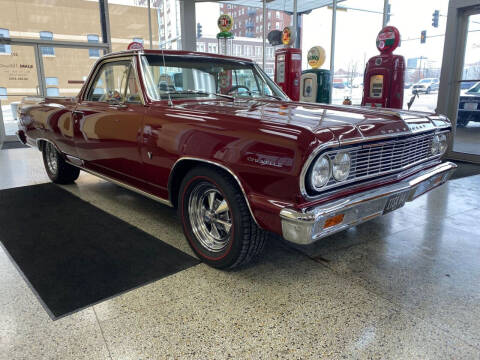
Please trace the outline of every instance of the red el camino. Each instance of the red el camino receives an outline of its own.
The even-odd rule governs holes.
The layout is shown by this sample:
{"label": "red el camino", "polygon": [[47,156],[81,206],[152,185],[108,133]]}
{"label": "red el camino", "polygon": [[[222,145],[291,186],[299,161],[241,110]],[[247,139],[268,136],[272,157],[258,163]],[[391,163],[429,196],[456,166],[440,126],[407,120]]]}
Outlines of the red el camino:
{"label": "red el camino", "polygon": [[113,53],[98,60],[77,98],[25,98],[19,110],[19,137],[22,142],[38,147],[43,154],[46,171],[53,182],[63,184],[75,181],[82,169],[178,209],[186,237],[193,250],[206,263],[219,268],[231,268],[247,263],[262,250],[267,234],[273,232],[296,244],[309,244],[326,236],[394,210],[448,180],[456,165],[440,160],[446,149],[451,126],[447,117],[428,113],[292,102],[262,70],[251,60],[193,52],[144,50]]}

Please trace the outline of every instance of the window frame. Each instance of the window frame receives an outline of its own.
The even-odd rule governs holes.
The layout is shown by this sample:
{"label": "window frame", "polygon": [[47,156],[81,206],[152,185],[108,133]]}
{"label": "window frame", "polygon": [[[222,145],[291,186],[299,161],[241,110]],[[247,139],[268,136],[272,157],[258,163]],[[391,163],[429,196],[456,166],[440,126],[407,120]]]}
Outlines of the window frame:
{"label": "window frame", "polygon": [[[59,82],[58,81],[58,77],[45,77],[45,86],[47,87],[51,86],[49,87],[58,87]],[[55,79],[55,84],[48,84],[47,81],[49,79]]]}
{"label": "window frame", "polygon": [[[100,104],[108,104],[108,102],[102,102],[89,100],[88,97],[97,79],[98,72],[108,63],[115,62],[124,62],[126,61],[130,63],[130,69],[134,69],[135,80],[137,84],[139,91],[139,96],[141,101],[141,105],[144,106],[146,103],[145,93],[144,95],[143,89],[139,80],[138,64],[138,60],[137,56],[123,56],[119,57],[114,57],[105,59],[97,64],[94,71],[89,79],[88,83],[85,87],[80,97],[81,102],[92,102]],[[135,103],[127,103],[125,101],[121,104],[133,104],[140,105]],[[126,94],[126,86],[125,84],[124,95]]]}
{"label": "window frame", "polygon": [[[11,45],[7,44],[0,44],[0,47],[4,49],[4,51],[0,51],[0,54],[10,55],[11,53]],[[0,28],[0,37],[5,38],[10,38],[9,29],[5,28]],[[4,35],[5,33],[6,35],[6,36]]]}
{"label": "window frame", "polygon": [[[89,57],[92,58],[99,58],[100,56],[100,48],[90,48],[88,49],[89,53]],[[87,34],[87,42],[94,44],[95,43],[99,43],[99,35],[95,34]],[[96,41],[94,41],[93,37],[96,37]],[[94,55],[97,54],[99,55]]]}
{"label": "window frame", "polygon": [[[40,46],[40,51],[43,57],[44,56],[55,56],[55,51],[53,46]],[[48,40],[53,41],[53,32],[49,31],[40,31],[39,34],[40,39],[43,40]],[[50,34],[50,36],[45,36],[45,34]]]}

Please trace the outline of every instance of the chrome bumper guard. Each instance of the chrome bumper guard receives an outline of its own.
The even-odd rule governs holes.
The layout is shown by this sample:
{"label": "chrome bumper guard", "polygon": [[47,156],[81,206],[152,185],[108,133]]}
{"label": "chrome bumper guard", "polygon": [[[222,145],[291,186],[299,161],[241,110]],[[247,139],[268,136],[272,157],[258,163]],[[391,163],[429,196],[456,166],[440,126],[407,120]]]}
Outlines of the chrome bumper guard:
{"label": "chrome bumper guard", "polygon": [[411,201],[421,195],[446,182],[458,166],[450,162],[446,162],[415,174],[396,183],[373,189],[320,205],[302,212],[286,208],[280,211],[283,236],[288,241],[302,245],[308,245],[322,238],[402,207],[407,201]]}

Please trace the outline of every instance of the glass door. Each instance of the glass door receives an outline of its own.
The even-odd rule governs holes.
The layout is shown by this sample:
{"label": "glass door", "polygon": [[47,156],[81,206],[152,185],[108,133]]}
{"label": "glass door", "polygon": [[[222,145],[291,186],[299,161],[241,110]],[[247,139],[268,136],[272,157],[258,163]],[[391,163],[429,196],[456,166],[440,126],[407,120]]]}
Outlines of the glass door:
{"label": "glass door", "polygon": [[465,158],[480,157],[480,14],[473,14],[468,16],[465,54],[461,74],[461,79],[458,81],[460,94],[457,104],[457,110],[456,129],[453,142],[453,152],[458,154],[464,154]]}
{"label": "glass door", "polygon": [[476,163],[480,163],[480,56],[480,6],[477,0],[466,0],[458,1],[450,0],[448,10],[446,26],[444,47],[437,107],[439,113],[447,115],[452,122],[452,132],[446,157],[449,159]]}
{"label": "glass door", "polygon": [[10,141],[16,141],[16,131],[18,130],[17,117],[17,109],[23,97],[30,96],[40,96],[44,93],[39,85],[41,76],[38,53],[38,47],[30,45],[22,45],[0,44],[0,110],[0,144]]}

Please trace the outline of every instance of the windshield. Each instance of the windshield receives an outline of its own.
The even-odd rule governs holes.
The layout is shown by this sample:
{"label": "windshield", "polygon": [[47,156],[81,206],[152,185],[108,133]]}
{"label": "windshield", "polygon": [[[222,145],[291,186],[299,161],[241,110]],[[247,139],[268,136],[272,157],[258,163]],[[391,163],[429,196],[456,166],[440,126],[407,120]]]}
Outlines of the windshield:
{"label": "windshield", "polygon": [[276,98],[280,100],[289,100],[276,84],[257,66],[248,62],[236,61],[223,59],[165,55],[142,55],[142,67],[146,86],[149,97],[153,100],[180,99],[199,97],[213,98],[217,97]]}
{"label": "windshield", "polygon": [[431,79],[424,79],[419,82],[420,84],[433,82],[433,80]]}
{"label": "windshield", "polygon": [[479,82],[474,85],[474,86],[469,89],[468,89],[466,93],[471,94],[476,94],[480,93],[480,82]]}

